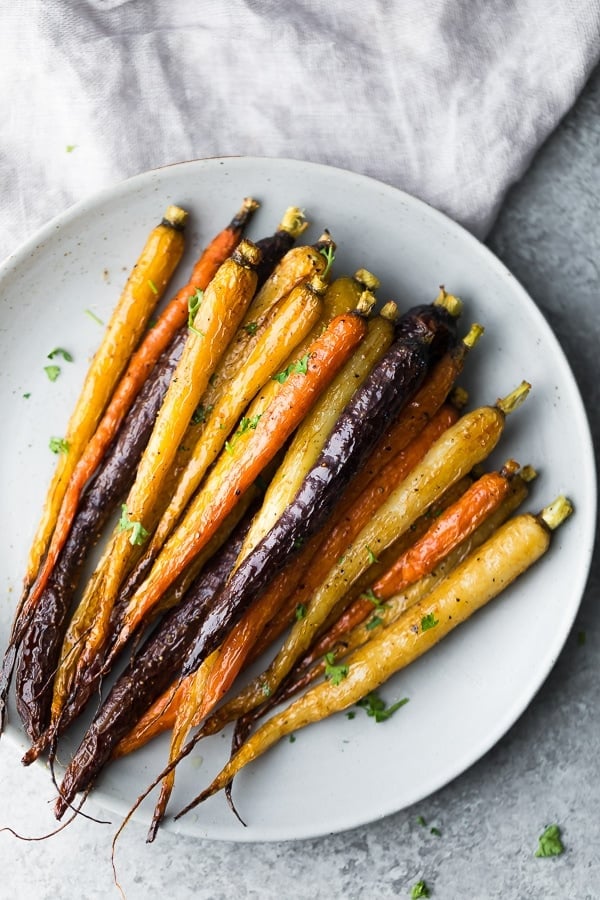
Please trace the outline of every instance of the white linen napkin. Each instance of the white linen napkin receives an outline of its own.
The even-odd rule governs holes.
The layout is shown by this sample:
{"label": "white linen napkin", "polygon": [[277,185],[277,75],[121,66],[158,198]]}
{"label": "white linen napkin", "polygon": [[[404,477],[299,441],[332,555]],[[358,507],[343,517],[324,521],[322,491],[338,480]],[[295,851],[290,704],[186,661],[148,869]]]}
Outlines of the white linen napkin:
{"label": "white linen napkin", "polygon": [[99,188],[149,168],[191,158],[220,155],[248,155],[290,157],[337,165],[376,177],[429,201],[481,237],[488,232],[508,187],[521,176],[536,151],[574,101],[600,55],[600,0],[415,0],[403,3],[321,0],[26,0],[0,5],[3,58],[0,79],[0,185],[0,258],[6,255],[46,220]]}

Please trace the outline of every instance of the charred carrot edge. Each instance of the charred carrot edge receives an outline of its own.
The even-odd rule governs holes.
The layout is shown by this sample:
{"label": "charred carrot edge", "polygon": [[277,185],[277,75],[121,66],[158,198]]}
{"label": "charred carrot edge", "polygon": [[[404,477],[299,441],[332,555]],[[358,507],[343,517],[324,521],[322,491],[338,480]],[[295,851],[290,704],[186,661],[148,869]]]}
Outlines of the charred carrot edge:
{"label": "charred carrot edge", "polygon": [[361,316],[350,313],[336,318],[313,344],[308,354],[300,361],[297,370],[289,374],[272,401],[256,423],[256,428],[245,431],[233,445],[233,453],[223,452],[199,494],[193,499],[181,523],[164,547],[147,578],[130,601],[121,632],[115,646],[117,652],[155,603],[202,548],[220,522],[289,436],[366,333],[366,322]]}
{"label": "charred carrot edge", "polygon": [[34,604],[45,587],[49,575],[65,542],[74,517],[82,490],[97,468],[108,446],[113,439],[139,391],[161,354],[187,320],[189,299],[198,290],[205,290],[220,266],[238,245],[244,228],[253,212],[258,208],[258,203],[251,198],[246,198],[242,207],[226,228],[216,235],[204,250],[193,268],[189,281],[168,304],[133,355],[93,436],[71,475],[58,517],[48,552],[30,595],[30,603]]}
{"label": "charred carrot edge", "polygon": [[170,206],[161,224],[153,229],[136,264],[132,270],[111,317],[99,347],[88,370],[82,389],[68,423],[65,438],[67,452],[61,453],[48,490],[41,519],[30,549],[22,597],[15,618],[11,640],[14,640],[22,620],[27,618],[33,605],[28,596],[53,532],[67,486],[72,473],[93,434],[120,377],[172,275],[180,260],[184,249],[183,230],[188,213],[178,207]]}
{"label": "charred carrot edge", "polygon": [[243,240],[230,258],[223,263],[207,288],[192,325],[194,329],[189,336],[160,410],[150,439],[139,464],[134,484],[129,493],[120,526],[116,529],[73,617],[66,634],[59,667],[55,677],[52,719],[56,721],[77,679],[76,671],[86,668],[106,641],[110,615],[122,580],[131,561],[139,555],[139,548],[152,528],[156,498],[167,475],[178,445],[210,376],[234,333],[253,295],[256,283],[255,266],[259,259],[259,252],[251,242]]}
{"label": "charred carrot edge", "polygon": [[[395,673],[423,655],[454,629],[501,592],[541,557],[549,548],[552,533],[573,510],[567,498],[560,497],[538,515],[524,514],[515,517],[504,525],[430,594],[375,639],[349,656],[345,677],[337,683],[328,680],[314,687],[290,706],[270,719],[254,733],[208,787],[174,818],[179,817],[222,788],[247,764],[255,759],[284,736],[352,705],[377,688]],[[423,621],[436,623],[424,628]]]}

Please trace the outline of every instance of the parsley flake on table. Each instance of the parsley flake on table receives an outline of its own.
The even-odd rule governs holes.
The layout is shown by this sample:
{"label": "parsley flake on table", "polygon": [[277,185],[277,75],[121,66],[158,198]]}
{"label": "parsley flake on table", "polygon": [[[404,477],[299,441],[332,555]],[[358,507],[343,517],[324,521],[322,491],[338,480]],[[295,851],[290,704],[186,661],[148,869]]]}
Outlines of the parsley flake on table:
{"label": "parsley flake on table", "polygon": [[542,858],[560,855],[564,852],[564,846],[561,839],[559,826],[555,824],[548,826],[539,838],[539,844],[534,856]]}
{"label": "parsley flake on table", "polygon": [[419,900],[419,898],[430,898],[430,890],[423,879],[412,886],[410,896],[412,900]]}
{"label": "parsley flake on table", "polygon": [[421,629],[423,632],[435,627],[439,624],[439,620],[436,619],[434,614],[430,613],[422,617],[421,622]]}
{"label": "parsley flake on table", "polygon": [[61,372],[61,368],[56,365],[51,365],[43,367],[46,373],[48,378],[51,382],[55,382],[59,376]]}
{"label": "parsley flake on table", "polygon": [[59,437],[51,437],[49,441],[49,448],[52,452],[56,454],[63,453],[67,454],[69,450],[69,445],[67,441],[63,438]]}

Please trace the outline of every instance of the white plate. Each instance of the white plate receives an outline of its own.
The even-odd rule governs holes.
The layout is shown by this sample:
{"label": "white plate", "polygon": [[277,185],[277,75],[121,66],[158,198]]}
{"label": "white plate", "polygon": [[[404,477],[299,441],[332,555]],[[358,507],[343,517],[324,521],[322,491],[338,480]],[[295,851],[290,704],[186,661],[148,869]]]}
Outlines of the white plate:
{"label": "white plate", "polygon": [[[508,271],[484,246],[446,217],[400,191],[357,174],[297,161],[233,158],[192,161],[140,175],[74,207],[48,225],[6,262],[0,273],[1,404],[4,436],[0,446],[0,567],[4,597],[0,611],[0,638],[4,646],[25,563],[26,554],[55,459],[48,449],[48,436],[62,434],[101,329],[84,311],[90,309],[105,320],[148,233],[170,202],[184,206],[193,214],[181,278],[200,247],[229,220],[245,195],[254,195],[263,204],[248,233],[251,238],[271,233],[288,204],[303,206],[312,224],[311,239],[328,226],[338,244],[335,273],[349,273],[364,265],[382,278],[381,298],[397,298],[404,307],[434,299],[440,282],[465,300],[464,325],[480,320],[487,332],[469,361],[463,380],[474,404],[493,402],[526,377],[534,387],[526,405],[510,419],[495,460],[512,456],[539,469],[540,476],[527,506],[536,510],[564,491],[573,499],[577,512],[557,534],[551,553],[512,589],[474,617],[418,663],[396,676],[381,692],[389,702],[407,696],[411,701],[386,723],[377,724],[360,709],[352,721],[342,714],[298,734],[295,743],[284,741],[237,778],[234,793],[248,828],[239,825],[220,794],[171,827],[196,836],[240,841],[302,838],[335,832],[372,821],[415,802],[449,782],[482,756],[507,730],[531,700],[555,662],[573,622],[586,581],[594,535],[596,484],[590,434],[578,389],[562,351],[541,313]],[[165,761],[166,743],[162,740],[131,759],[109,766],[92,796],[104,807],[122,813]],[[228,755],[229,740],[220,735],[199,745],[195,756],[179,773],[171,809],[176,810],[208,783]],[[71,351],[76,358],[53,384],[44,375],[47,353],[58,345]],[[8,732],[20,749],[27,745],[12,714]]]}

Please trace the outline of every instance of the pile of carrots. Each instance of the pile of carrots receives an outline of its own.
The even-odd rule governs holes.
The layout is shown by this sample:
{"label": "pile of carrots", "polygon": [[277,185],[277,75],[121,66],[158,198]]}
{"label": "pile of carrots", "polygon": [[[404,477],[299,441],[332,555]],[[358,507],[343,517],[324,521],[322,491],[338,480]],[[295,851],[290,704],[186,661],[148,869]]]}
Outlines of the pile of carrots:
{"label": "pile of carrots", "polygon": [[[161,785],[148,837],[152,841],[168,806],[178,763],[202,738],[235,721],[231,760],[178,816],[222,788],[231,802],[232,777],[284,736],[363,700],[505,588],[548,549],[552,532],[572,512],[569,500],[560,496],[537,514],[516,513],[536,472],[509,458],[497,472],[481,468],[501,438],[508,416],[522,404],[531,388],[525,381],[495,404],[465,411],[469,399],[456,383],[484,328],[461,326],[462,301],[443,290],[432,303],[401,310],[395,302],[376,302],[377,277],[365,269],[332,278],[335,242],[327,230],[313,245],[299,242],[308,225],[301,210],[290,206],[273,234],[254,243],[243,235],[259,203],[250,198],[201,254],[186,284],[148,325],[183,255],[187,212],[171,205],[151,233],[117,303],[68,424],[35,537],[0,676],[0,725],[4,724],[13,679],[18,713],[31,742],[25,764],[46,753],[53,762],[61,736],[82,713],[118,661],[129,660],[93,717],[63,776],[54,812],[61,818],[80,792],[87,793],[109,761],[135,751],[161,732],[171,730],[170,756],[148,790]],[[270,665],[240,690],[236,679],[270,647]],[[99,539],[103,553],[88,583],[80,584],[84,563]]]}

